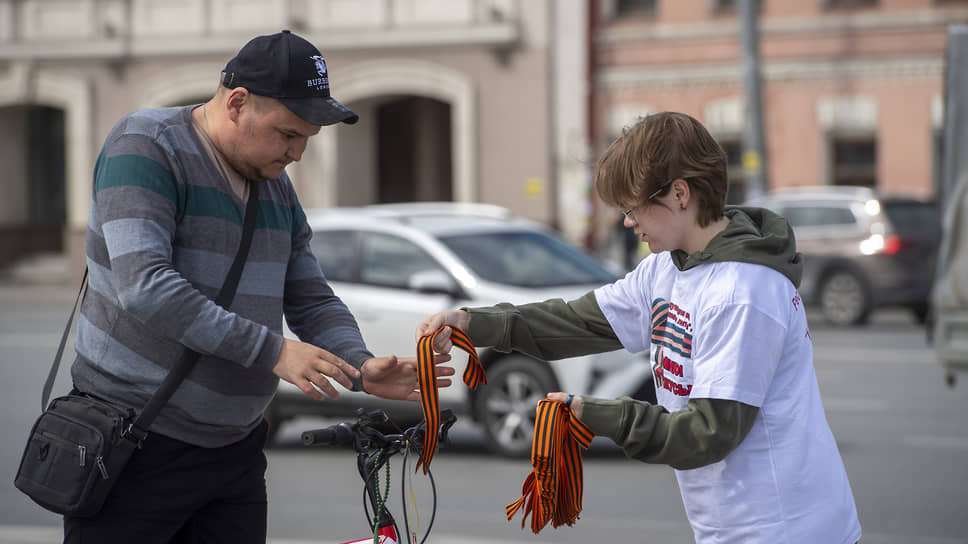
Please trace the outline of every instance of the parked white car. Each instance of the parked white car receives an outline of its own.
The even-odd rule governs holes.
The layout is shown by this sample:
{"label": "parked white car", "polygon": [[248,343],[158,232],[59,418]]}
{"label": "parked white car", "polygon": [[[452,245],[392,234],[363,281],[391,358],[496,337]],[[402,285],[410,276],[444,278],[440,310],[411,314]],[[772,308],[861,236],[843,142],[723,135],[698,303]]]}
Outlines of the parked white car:
{"label": "parked white car", "polygon": [[[501,302],[524,303],[560,297],[568,301],[616,278],[600,264],[538,224],[511,216],[506,209],[490,205],[446,203],[413,203],[307,210],[308,219],[314,231],[312,247],[331,286],[354,313],[368,347],[376,355],[413,356],[417,350],[413,335],[417,324],[426,317],[449,308],[490,305]],[[440,390],[440,405],[482,425],[489,449],[511,457],[530,452],[535,406],[547,392],[559,390],[608,398],[630,395],[646,399],[655,397],[648,358],[621,350],[593,356],[578,357],[549,363],[518,353],[502,354],[489,349],[478,349],[489,382],[473,393],[460,379],[467,355],[454,349],[455,384]],[[421,418],[419,403],[386,401],[370,395],[341,390],[337,400],[314,401],[284,381],[266,415],[276,430],[285,420],[302,415],[353,417],[358,409],[384,408],[400,426]]]}

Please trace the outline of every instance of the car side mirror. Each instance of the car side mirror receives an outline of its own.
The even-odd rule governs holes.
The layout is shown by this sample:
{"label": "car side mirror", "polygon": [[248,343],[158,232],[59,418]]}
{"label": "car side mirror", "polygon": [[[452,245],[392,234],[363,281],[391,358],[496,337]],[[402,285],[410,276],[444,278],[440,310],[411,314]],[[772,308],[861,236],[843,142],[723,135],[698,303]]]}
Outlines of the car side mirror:
{"label": "car side mirror", "polygon": [[408,287],[413,290],[423,293],[432,294],[445,294],[456,298],[458,294],[458,287],[454,279],[444,271],[439,269],[430,269],[416,272],[410,276],[408,283]]}

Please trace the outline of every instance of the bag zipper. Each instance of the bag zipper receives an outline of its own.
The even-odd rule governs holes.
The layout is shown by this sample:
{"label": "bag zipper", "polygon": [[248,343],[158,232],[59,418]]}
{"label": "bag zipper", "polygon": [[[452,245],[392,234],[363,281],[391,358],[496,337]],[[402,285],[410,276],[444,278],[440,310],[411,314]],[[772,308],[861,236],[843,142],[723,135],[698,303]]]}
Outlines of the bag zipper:
{"label": "bag zipper", "polygon": [[105,465],[104,464],[102,456],[97,456],[96,460],[96,464],[104,480],[108,480],[109,476]]}

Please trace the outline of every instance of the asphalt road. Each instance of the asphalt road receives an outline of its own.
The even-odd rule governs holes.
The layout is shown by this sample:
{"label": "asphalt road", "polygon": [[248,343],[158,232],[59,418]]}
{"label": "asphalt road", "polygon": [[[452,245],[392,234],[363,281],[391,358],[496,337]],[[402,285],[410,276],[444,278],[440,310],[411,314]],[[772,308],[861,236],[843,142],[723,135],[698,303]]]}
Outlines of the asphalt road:
{"label": "asphalt road", "polygon": [[[818,375],[827,414],[845,462],[858,506],[866,544],[968,544],[968,380],[953,389],[947,387],[922,329],[902,312],[882,312],[867,328],[841,330],[812,321]],[[440,451],[433,464],[439,502],[430,542],[478,544],[540,542],[584,543],[597,541],[692,543],[671,469],[628,461],[608,442],[597,438],[585,459],[585,496],[582,517],[573,527],[547,528],[538,535],[520,527],[521,513],[510,523],[504,517],[504,506],[519,496],[520,486],[531,467],[526,460],[510,460],[489,456],[481,445],[479,431],[462,421],[453,432],[453,443]],[[12,482],[28,428],[40,410],[40,390],[74,294],[70,287],[0,284],[0,423],[5,439],[0,444],[0,489],[0,544],[59,543],[59,518],[40,509],[13,487]],[[269,531],[271,544],[335,543],[367,536],[361,506],[361,485],[351,450],[327,451],[305,448],[298,441],[300,431],[333,422],[306,418],[286,424],[276,447],[269,450],[270,468],[267,475],[270,497]],[[429,488],[425,479],[414,478],[423,531],[430,522]],[[399,462],[392,467],[391,503],[400,520]],[[64,367],[55,386],[55,394],[69,389]]]}

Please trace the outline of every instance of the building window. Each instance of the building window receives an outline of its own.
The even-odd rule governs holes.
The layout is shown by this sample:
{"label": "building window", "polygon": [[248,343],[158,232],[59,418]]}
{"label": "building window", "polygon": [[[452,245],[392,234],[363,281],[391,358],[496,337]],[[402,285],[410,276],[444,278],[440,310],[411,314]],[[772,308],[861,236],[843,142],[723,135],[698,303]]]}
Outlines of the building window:
{"label": "building window", "polygon": [[827,9],[861,7],[870,7],[875,6],[879,3],[878,0],[819,0],[820,6],[825,9]]}
{"label": "building window", "polygon": [[657,0],[615,0],[615,17],[639,15],[655,15]]}
{"label": "building window", "polygon": [[865,186],[873,188],[877,185],[876,180],[877,152],[876,141],[872,138],[851,138],[839,136],[834,136],[830,141],[831,157],[831,185],[848,185]]}

